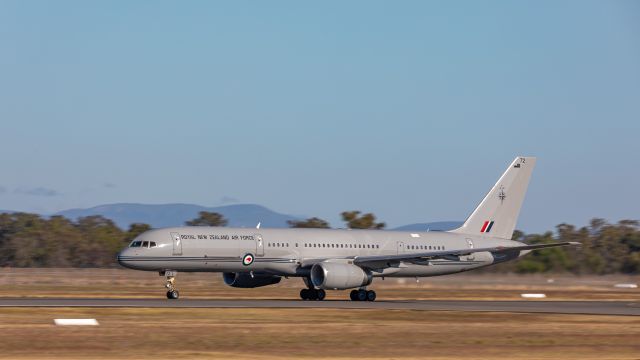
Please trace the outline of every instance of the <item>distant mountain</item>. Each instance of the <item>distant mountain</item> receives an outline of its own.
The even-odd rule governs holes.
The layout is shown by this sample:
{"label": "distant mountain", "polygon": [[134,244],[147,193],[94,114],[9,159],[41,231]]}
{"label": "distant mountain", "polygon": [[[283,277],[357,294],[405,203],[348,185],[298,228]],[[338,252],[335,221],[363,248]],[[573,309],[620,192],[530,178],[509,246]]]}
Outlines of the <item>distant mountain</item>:
{"label": "distant mountain", "polygon": [[75,220],[80,217],[100,215],[113,220],[121,229],[127,229],[131,223],[146,223],[155,228],[177,226],[182,226],[187,221],[197,217],[200,211],[216,212],[222,214],[229,222],[228,227],[255,227],[260,221],[261,227],[276,228],[288,227],[287,220],[300,220],[293,216],[278,213],[260,205],[248,204],[231,205],[216,207],[209,207],[187,204],[167,204],[155,205],[124,203],[112,204],[98,206],[86,209],[73,209],[61,211],[53,215],[61,215],[70,219]]}
{"label": "distant mountain", "polygon": [[[52,215],[60,215],[75,221],[80,217],[99,215],[112,220],[122,229],[126,229],[133,223],[145,223],[150,225],[154,228],[181,226],[187,221],[198,217],[200,211],[216,212],[222,214],[228,221],[228,227],[243,227],[248,228],[255,227],[260,221],[261,227],[270,228],[288,228],[287,220],[302,220],[299,217],[278,213],[260,205],[252,204],[239,204],[214,207],[208,207],[190,204],[162,204],[156,205],[129,203],[119,203],[117,204],[109,204],[83,209],[72,209],[60,211]],[[461,226],[463,222],[455,221],[443,221],[441,222],[419,223],[406,225],[389,229],[399,231],[447,231]],[[5,210],[0,210],[0,213],[14,213],[17,211]]]}
{"label": "distant mountain", "polygon": [[406,225],[392,229],[399,231],[446,231],[458,228],[463,224],[463,222],[455,221],[441,221],[443,222],[420,223]]}

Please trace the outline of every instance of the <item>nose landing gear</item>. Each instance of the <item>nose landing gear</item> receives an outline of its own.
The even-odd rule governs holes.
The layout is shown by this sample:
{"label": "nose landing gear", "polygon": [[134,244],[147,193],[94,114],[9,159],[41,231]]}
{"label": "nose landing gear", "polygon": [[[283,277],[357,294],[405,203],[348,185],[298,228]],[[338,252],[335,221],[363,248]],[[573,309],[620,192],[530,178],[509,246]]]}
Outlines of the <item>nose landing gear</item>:
{"label": "nose landing gear", "polygon": [[179,293],[177,289],[175,287],[175,278],[178,272],[174,271],[165,271],[160,273],[161,276],[165,276],[166,282],[165,281],[165,286],[168,290],[166,294],[167,298],[167,299],[174,300],[179,298]]}

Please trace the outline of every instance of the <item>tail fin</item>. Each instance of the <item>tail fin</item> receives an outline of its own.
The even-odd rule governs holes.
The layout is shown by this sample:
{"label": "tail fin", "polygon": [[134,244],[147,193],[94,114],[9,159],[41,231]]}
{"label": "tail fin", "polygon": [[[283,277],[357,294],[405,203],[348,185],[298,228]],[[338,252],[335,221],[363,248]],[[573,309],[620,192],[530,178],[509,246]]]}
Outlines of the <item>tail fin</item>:
{"label": "tail fin", "polygon": [[451,231],[455,233],[478,235],[483,235],[507,239],[511,239],[526,192],[531,175],[536,161],[536,157],[517,157],[511,164],[493,187],[461,227]]}

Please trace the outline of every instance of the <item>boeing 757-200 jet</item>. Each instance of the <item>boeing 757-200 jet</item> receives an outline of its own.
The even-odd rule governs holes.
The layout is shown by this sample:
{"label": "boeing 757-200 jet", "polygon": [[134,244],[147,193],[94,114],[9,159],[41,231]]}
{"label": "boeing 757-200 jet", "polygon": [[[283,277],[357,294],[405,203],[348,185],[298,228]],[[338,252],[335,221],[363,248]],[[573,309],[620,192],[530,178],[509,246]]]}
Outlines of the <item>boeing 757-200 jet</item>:
{"label": "boeing 757-200 jet", "polygon": [[444,275],[471,270],[515,259],[537,249],[578,244],[573,242],[527,245],[511,239],[536,159],[532,157],[517,157],[460,228],[444,232],[407,232],[376,230],[284,229],[234,228],[197,226],[156,229],[145,232],[132,241],[118,256],[118,262],[125,267],[139,270],[156,271],[166,278],[167,298],[176,299],[180,296],[175,285],[175,278],[178,272],[220,272],[226,285],[239,288],[252,288],[276,284],[284,277],[301,277],[306,285],[300,292],[302,300],[324,300],[327,290],[353,289],[349,295],[353,301],[375,301],[376,291],[366,289],[374,279],[380,277],[422,277]]}

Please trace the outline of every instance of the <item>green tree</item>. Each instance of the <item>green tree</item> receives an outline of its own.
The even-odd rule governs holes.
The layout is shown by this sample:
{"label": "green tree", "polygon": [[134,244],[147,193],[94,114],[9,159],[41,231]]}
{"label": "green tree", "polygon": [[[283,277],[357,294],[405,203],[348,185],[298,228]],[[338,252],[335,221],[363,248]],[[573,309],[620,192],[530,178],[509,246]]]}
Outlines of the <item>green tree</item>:
{"label": "green tree", "polygon": [[304,220],[291,220],[287,221],[288,225],[292,228],[330,228],[329,223],[321,218],[314,217]]}
{"label": "green tree", "polygon": [[341,213],[342,218],[344,222],[346,222],[347,227],[351,229],[382,229],[386,226],[384,222],[376,223],[376,217],[371,213],[362,214],[362,216],[360,211],[346,211]]}
{"label": "green tree", "polygon": [[224,216],[218,213],[214,212],[201,211],[199,213],[199,217],[189,221],[185,222],[186,225],[191,226],[226,226],[228,222],[224,217]]}

